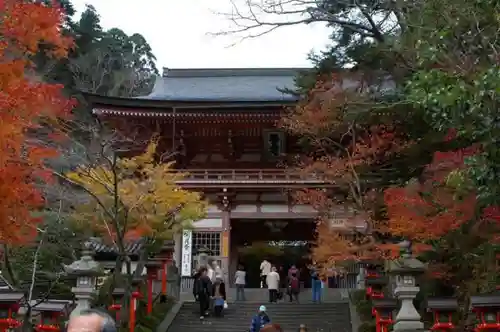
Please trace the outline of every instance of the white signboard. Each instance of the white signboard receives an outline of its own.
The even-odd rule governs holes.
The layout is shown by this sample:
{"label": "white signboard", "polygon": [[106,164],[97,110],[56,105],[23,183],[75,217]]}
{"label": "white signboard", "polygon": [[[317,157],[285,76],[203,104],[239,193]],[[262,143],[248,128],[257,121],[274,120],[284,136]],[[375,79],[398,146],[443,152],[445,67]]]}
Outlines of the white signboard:
{"label": "white signboard", "polygon": [[183,231],[182,242],[182,261],[181,276],[191,276],[192,274],[192,231],[190,230],[185,230]]}

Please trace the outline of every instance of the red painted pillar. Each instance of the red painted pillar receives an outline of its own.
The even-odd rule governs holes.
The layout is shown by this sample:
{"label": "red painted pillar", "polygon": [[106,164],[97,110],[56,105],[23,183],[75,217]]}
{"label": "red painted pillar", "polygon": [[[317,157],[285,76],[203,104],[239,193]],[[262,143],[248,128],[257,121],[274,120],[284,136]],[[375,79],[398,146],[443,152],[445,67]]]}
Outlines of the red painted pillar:
{"label": "red painted pillar", "polygon": [[152,278],[148,276],[147,285],[147,313],[150,314],[152,313],[152,309],[153,305],[152,306],[153,288],[153,280]]}
{"label": "red painted pillar", "polygon": [[153,303],[153,283],[156,278],[157,278],[158,270],[161,266],[161,262],[152,261],[150,261],[146,263],[147,275],[147,313],[150,314],[152,313]]}
{"label": "red painted pillar", "polygon": [[129,330],[130,332],[134,332],[135,328],[135,299],[133,294],[130,300],[129,311],[129,318],[130,316],[129,323]]}
{"label": "red painted pillar", "polygon": [[137,299],[141,297],[140,288],[140,286],[143,281],[144,280],[139,278],[137,279],[132,280],[132,289],[133,289],[130,300],[129,311],[129,332],[133,332],[135,331],[136,319],[136,309]]}
{"label": "red painted pillar", "polygon": [[135,290],[132,294],[130,301],[129,310],[129,318],[130,316],[129,324],[129,332],[133,332],[135,331],[136,319],[136,306],[137,300],[140,296],[140,292]]}

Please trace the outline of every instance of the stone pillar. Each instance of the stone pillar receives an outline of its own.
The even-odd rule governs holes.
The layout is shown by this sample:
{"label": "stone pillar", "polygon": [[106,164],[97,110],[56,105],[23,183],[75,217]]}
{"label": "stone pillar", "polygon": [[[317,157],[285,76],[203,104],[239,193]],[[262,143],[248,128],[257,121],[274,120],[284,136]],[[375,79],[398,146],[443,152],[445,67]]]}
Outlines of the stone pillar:
{"label": "stone pillar", "polygon": [[401,306],[395,318],[395,323],[393,327],[393,331],[402,332],[411,332],[424,331],[424,325],[419,314],[414,305],[413,301],[421,289],[416,284],[416,276],[422,274],[425,270],[425,265],[420,261],[412,256],[411,249],[411,243],[408,241],[404,241],[400,244],[401,248],[401,258],[388,262],[388,273],[396,277],[396,286],[394,294],[401,304]]}
{"label": "stone pillar", "polygon": [[75,296],[77,304],[75,308],[71,313],[71,316],[78,316],[82,310],[90,309],[90,302],[92,298],[97,292],[96,285],[97,277],[103,273],[101,266],[92,258],[92,252],[88,250],[83,250],[81,258],[70,265],[65,265],[64,268],[67,274],[76,276],[76,287],[71,288]]}
{"label": "stone pillar", "polygon": [[359,270],[357,277],[356,275],[357,289],[359,289],[360,290],[365,289],[365,283],[366,271],[364,267],[360,267]]}
{"label": "stone pillar", "polygon": [[174,241],[174,249],[173,258],[176,265],[179,269],[181,268],[182,256],[182,233],[177,233],[173,235]]}
{"label": "stone pillar", "polygon": [[179,270],[176,265],[169,265],[167,268],[167,294],[168,294],[173,297],[178,298],[179,298],[180,295],[181,281]]}

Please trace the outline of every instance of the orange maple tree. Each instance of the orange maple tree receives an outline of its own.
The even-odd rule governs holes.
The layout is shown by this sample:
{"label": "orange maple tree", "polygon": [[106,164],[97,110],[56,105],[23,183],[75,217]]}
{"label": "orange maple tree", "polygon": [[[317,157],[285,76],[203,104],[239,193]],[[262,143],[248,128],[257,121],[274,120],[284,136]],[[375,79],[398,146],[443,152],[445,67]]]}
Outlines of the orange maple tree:
{"label": "orange maple tree", "polygon": [[62,34],[64,14],[56,2],[46,5],[39,1],[0,0],[0,242],[11,243],[24,240],[26,236],[36,232],[36,220],[31,213],[44,205],[43,196],[37,184],[51,180],[50,172],[45,165],[46,159],[57,156],[57,150],[37,143],[30,134],[41,127],[41,123],[54,123],[69,116],[73,103],[62,95],[62,86],[44,83],[37,75],[37,67],[31,59],[42,51],[46,56],[58,59],[66,56],[73,42]]}
{"label": "orange maple tree", "polygon": [[390,159],[412,144],[396,125],[391,123],[376,125],[371,125],[362,121],[363,111],[369,109],[373,92],[367,89],[368,84],[361,75],[344,77],[338,76],[319,81],[309,94],[283,121],[283,125],[291,134],[305,139],[311,152],[299,161],[299,167],[305,176],[317,178],[326,184],[325,188],[317,189],[304,189],[297,192],[295,198],[301,204],[310,204],[321,213],[317,223],[317,234],[316,245],[312,252],[312,258],[316,264],[325,268],[335,267],[339,261],[357,259],[361,257],[379,257],[385,248],[377,246],[373,232],[380,228],[373,214],[379,195],[375,194],[378,174],[390,165]]}
{"label": "orange maple tree", "polygon": [[[391,163],[395,157],[413,144],[397,125],[389,123],[374,125],[365,124],[360,120],[361,108],[370,108],[370,95],[364,92],[366,84],[345,84],[338,76],[331,79],[320,81],[305,99],[284,119],[283,124],[292,134],[304,138],[311,152],[299,160],[299,166],[304,175],[324,181],[327,187],[318,189],[304,189],[297,192],[295,197],[299,203],[311,205],[321,213],[317,223],[316,244],[312,251],[312,259],[322,268],[341,268],[343,261],[389,258],[399,254],[397,243],[402,239],[412,240],[415,252],[428,249],[429,240],[438,240],[449,232],[471,221],[475,222],[474,231],[479,231],[481,226],[500,219],[499,208],[489,207],[479,214],[474,191],[457,188],[453,183],[458,177],[462,177],[466,168],[465,159],[478,153],[480,147],[476,146],[434,153],[432,162],[426,166],[420,178],[411,180],[405,186],[383,188],[378,181],[378,175],[383,174],[384,169],[391,170]],[[451,131],[445,139],[450,142],[456,139],[455,133]]]}

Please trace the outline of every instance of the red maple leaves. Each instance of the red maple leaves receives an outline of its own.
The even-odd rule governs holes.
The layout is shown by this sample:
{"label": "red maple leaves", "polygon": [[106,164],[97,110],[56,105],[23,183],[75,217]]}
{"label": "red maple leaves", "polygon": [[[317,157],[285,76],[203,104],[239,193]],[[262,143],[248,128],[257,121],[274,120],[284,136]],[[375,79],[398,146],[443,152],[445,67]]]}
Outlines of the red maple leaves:
{"label": "red maple leaves", "polygon": [[[460,189],[460,186],[467,185],[466,164],[466,159],[475,155],[480,151],[480,145],[473,145],[468,147],[447,151],[439,151],[434,153],[433,160],[426,168],[420,180],[416,180],[410,183],[405,187],[387,188],[384,193],[384,199],[387,209],[388,227],[391,234],[404,237],[419,242],[437,239],[468,222],[474,222],[477,227],[481,226],[483,222],[500,222],[500,211],[499,207],[489,206],[478,212],[476,192],[470,187]],[[456,138],[456,132],[451,130],[445,138],[446,143]]]}
{"label": "red maple leaves", "polygon": [[37,230],[34,224],[39,220],[32,215],[34,211],[44,206],[44,200],[41,191],[37,185],[50,180],[51,176],[45,165],[45,160],[58,155],[54,149],[37,143],[36,137],[29,136],[32,131],[40,127],[40,120],[55,122],[59,119],[68,117],[73,104],[62,94],[62,86],[47,84],[41,81],[31,58],[43,50],[48,56],[59,58],[66,56],[72,41],[62,35],[62,25],[65,17],[59,6],[54,3],[50,7],[39,2],[8,0],[0,0],[0,86],[0,242],[14,242],[24,240],[26,235],[31,235]]}
{"label": "red maple leaves", "polygon": [[[342,79],[334,78],[326,81],[320,81],[307,97],[283,121],[283,126],[292,133],[305,139],[313,149],[312,153],[301,161],[300,167],[305,176],[314,177],[333,185],[333,189],[301,190],[295,195],[299,203],[311,205],[323,213],[317,229],[317,245],[313,250],[313,258],[320,264],[330,265],[342,260],[373,258],[394,254],[391,239],[403,237],[412,240],[418,250],[426,250],[428,241],[438,239],[467,222],[475,221],[478,215],[475,191],[456,187],[467,184],[465,159],[480,152],[480,146],[476,145],[450,151],[437,151],[420,178],[411,180],[406,186],[383,188],[377,187],[377,178],[387,169],[391,170],[391,160],[413,144],[399,128],[390,124],[381,124],[368,127],[360,123],[353,114],[361,114],[369,105],[369,95],[365,93],[364,85],[348,87]],[[500,208],[488,207],[477,223],[500,219]],[[456,139],[456,131],[450,131],[443,140],[450,143]],[[382,205],[385,213],[380,213]],[[335,219],[343,221],[339,224]]]}

